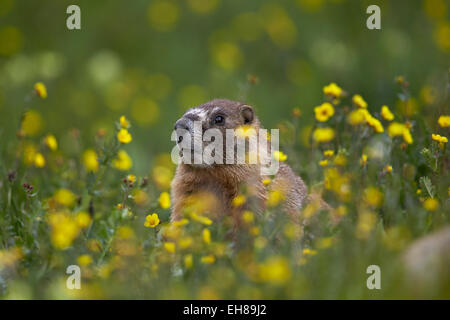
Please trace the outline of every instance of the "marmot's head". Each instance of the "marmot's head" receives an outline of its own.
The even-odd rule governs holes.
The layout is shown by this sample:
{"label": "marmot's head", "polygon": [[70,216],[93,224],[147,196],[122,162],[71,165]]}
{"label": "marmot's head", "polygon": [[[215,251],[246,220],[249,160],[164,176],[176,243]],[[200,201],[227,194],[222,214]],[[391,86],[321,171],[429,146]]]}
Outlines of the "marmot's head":
{"label": "marmot's head", "polygon": [[[180,150],[180,155],[186,150],[190,151],[191,157],[191,163],[196,164],[199,166],[212,165],[203,161],[200,163],[195,163],[194,158],[196,154],[203,153],[205,148],[212,147],[217,138],[217,134],[221,133],[223,150],[222,157],[224,163],[227,156],[226,148],[227,146],[227,129],[236,129],[242,127],[251,127],[258,131],[260,124],[254,112],[253,108],[241,102],[227,100],[225,99],[215,99],[199,106],[191,108],[176,122],[174,127],[176,134],[177,143]],[[229,144],[235,151],[235,140]],[[216,150],[212,152],[212,156],[217,151],[217,147]]]}

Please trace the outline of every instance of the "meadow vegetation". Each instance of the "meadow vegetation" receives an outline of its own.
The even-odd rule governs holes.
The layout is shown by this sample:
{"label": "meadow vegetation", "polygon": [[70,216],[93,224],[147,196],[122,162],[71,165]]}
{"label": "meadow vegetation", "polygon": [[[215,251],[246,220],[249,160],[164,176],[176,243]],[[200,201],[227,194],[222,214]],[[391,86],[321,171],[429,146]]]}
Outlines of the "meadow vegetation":
{"label": "meadow vegetation", "polygon": [[[366,29],[368,1],[330,0],[159,0],[126,2],[115,0],[100,4],[94,1],[36,1],[0,0],[0,298],[89,299],[125,298],[166,299],[307,299],[450,298],[450,279],[448,263],[442,268],[432,263],[411,277],[406,271],[403,256],[417,240],[447,227],[450,219],[449,149],[450,125],[449,66],[450,40],[449,5],[445,0],[403,1],[377,1],[381,9],[381,30]],[[175,143],[169,139],[175,122],[188,108],[215,98],[238,99],[254,107],[265,128],[280,128],[280,152],[276,156],[290,165],[304,180],[310,191],[320,194],[334,209],[325,212],[314,201],[304,207],[296,224],[288,220],[282,211],[283,194],[276,191],[269,193],[267,210],[261,216],[249,210],[242,214],[243,225],[234,240],[229,237],[232,223],[228,217],[217,220],[207,214],[208,195],[195,197],[182,220],[170,223],[170,185],[176,166],[169,155]],[[73,2],[81,6],[81,30],[66,30],[66,7]],[[67,266],[81,266],[81,291],[66,288]],[[381,268],[381,290],[369,290],[366,284],[370,264]],[[237,207],[249,200],[245,189],[232,201]],[[415,266],[428,259],[430,251],[414,259]],[[263,182],[270,189],[271,178]]]}

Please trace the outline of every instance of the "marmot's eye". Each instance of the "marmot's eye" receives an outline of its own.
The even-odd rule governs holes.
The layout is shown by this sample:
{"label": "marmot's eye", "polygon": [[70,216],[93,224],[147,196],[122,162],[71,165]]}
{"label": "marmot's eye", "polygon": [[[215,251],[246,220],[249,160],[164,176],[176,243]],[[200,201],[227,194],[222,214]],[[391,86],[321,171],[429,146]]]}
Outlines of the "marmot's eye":
{"label": "marmot's eye", "polygon": [[225,119],[223,118],[225,117],[218,115],[220,116],[216,116],[215,119],[215,124],[221,125],[223,124]]}

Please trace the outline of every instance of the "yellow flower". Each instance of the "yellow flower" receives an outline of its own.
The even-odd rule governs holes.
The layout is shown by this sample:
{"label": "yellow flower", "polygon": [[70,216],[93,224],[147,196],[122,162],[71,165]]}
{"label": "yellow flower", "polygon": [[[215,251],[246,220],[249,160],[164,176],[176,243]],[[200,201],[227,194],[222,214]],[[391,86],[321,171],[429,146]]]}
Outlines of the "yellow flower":
{"label": "yellow flower", "polygon": [[164,242],[164,249],[170,253],[175,253],[175,248],[176,250],[175,243],[171,242],[170,242]]}
{"label": "yellow flower", "polygon": [[254,216],[252,212],[247,210],[245,211],[244,211],[242,216],[243,220],[247,223],[249,223],[253,222],[254,218]]}
{"label": "yellow flower", "polygon": [[117,232],[118,236],[122,239],[129,239],[134,237],[134,232],[132,228],[128,226],[121,226],[118,230]]}
{"label": "yellow flower", "polygon": [[396,122],[394,122],[390,124],[388,128],[388,132],[389,136],[401,136],[406,128],[407,127],[403,124]]}
{"label": "yellow flower", "polygon": [[170,196],[168,192],[162,192],[160,195],[159,200],[159,204],[161,208],[166,209],[170,208],[171,203],[170,200]]}
{"label": "yellow flower", "polygon": [[86,149],[88,150],[84,151],[82,158],[83,159],[83,163],[85,167],[88,171],[96,172],[97,171],[99,166],[98,157],[97,153],[92,149]]}
{"label": "yellow flower", "polygon": [[143,190],[139,189],[135,189],[134,191],[133,189],[133,198],[135,203],[136,201],[136,204],[142,207],[146,205],[148,201],[148,197],[147,193]]}
{"label": "yellow flower", "polygon": [[357,125],[361,124],[366,123],[370,126],[378,133],[384,132],[384,129],[380,121],[372,116],[367,110],[368,109],[360,108],[351,112],[347,117],[347,122],[351,124],[352,125]]}
{"label": "yellow flower", "polygon": [[234,207],[239,207],[243,205],[246,201],[246,197],[244,195],[240,194],[241,195],[237,195],[232,201],[233,208]]}
{"label": "yellow flower", "polygon": [[121,128],[117,134],[118,141],[124,144],[127,144],[131,142],[132,141],[132,137],[130,133],[129,133],[127,129],[123,128]]}
{"label": "yellow flower", "polygon": [[437,200],[433,198],[427,198],[423,203],[423,207],[428,211],[434,211],[438,208],[439,204]]}
{"label": "yellow flower", "polygon": [[392,121],[394,118],[394,116],[388,107],[389,106],[383,105],[381,109],[381,115],[385,120]]}
{"label": "yellow flower", "polygon": [[204,243],[209,244],[211,243],[211,234],[209,229],[204,229],[202,233],[202,236]]}
{"label": "yellow flower", "polygon": [[175,26],[180,16],[180,9],[176,2],[160,0],[151,2],[148,8],[147,13],[148,20],[152,27],[159,31],[164,32],[171,31]]}
{"label": "yellow flower", "polygon": [[413,143],[413,139],[409,129],[406,129],[403,133],[403,138],[406,143],[411,144]]}
{"label": "yellow flower", "polygon": [[325,150],[323,153],[325,157],[332,157],[334,155],[334,151],[332,150]]}
{"label": "yellow flower", "polygon": [[387,172],[390,173],[394,170],[393,169],[391,165],[386,165],[387,166],[383,169]]}
{"label": "yellow flower", "polygon": [[291,277],[291,272],[288,261],[282,257],[275,256],[269,258],[262,264],[258,268],[258,275],[260,280],[274,285],[281,285],[287,282]]}
{"label": "yellow flower", "polygon": [[338,217],[342,217],[346,215],[347,215],[348,210],[346,206],[342,205],[340,205],[336,210],[335,212]]}
{"label": "yellow flower", "polygon": [[273,156],[277,161],[281,161],[282,162],[287,160],[287,155],[282,152],[283,151],[275,151],[273,152]]}
{"label": "yellow flower", "polygon": [[187,254],[184,258],[184,263],[185,267],[189,269],[190,268],[192,268],[193,264],[193,255],[191,254]]}
{"label": "yellow flower", "polygon": [[326,128],[316,128],[313,133],[313,140],[319,143],[323,143],[328,142],[334,139],[335,135],[335,133],[333,129],[328,127]]}
{"label": "yellow flower", "polygon": [[448,141],[448,140],[445,136],[441,136],[437,134],[432,134],[432,140],[436,141],[442,144],[447,143]]}
{"label": "yellow flower", "polygon": [[420,188],[416,190],[416,194],[419,195],[423,192],[422,191]]}
{"label": "yellow flower", "polygon": [[265,186],[267,186],[271,183],[271,179],[270,178],[266,178],[268,179],[265,179],[262,181]]}
{"label": "yellow flower", "polygon": [[171,169],[164,166],[158,165],[153,168],[152,173],[153,180],[154,180],[157,186],[161,189],[169,189],[172,178],[174,174],[172,170]]}
{"label": "yellow flower", "polygon": [[34,163],[35,156],[37,152],[37,150],[36,148],[33,144],[29,143],[24,146],[23,159],[24,163],[25,163],[28,165],[30,165]]}
{"label": "yellow flower", "polygon": [[323,237],[318,239],[316,243],[316,247],[319,249],[325,249],[330,247],[335,243],[337,239],[335,237],[331,236],[329,237]]}
{"label": "yellow flower", "polygon": [[366,166],[367,162],[367,158],[368,158],[366,154],[363,154],[360,160],[361,167],[362,166]]}
{"label": "yellow flower", "polygon": [[178,245],[181,249],[185,249],[191,246],[194,241],[192,237],[188,236],[186,237],[184,237],[178,240]]}
{"label": "yellow flower", "polygon": [[328,165],[328,160],[324,159],[326,160],[321,160],[319,163],[320,166],[325,167]]}
{"label": "yellow flower", "polygon": [[338,98],[342,95],[343,91],[342,90],[336,83],[333,82],[328,85],[323,87],[323,93],[328,96],[330,96],[334,98]]}
{"label": "yellow flower", "polygon": [[154,214],[148,215],[146,216],[146,220],[144,224],[145,227],[149,227],[153,228],[157,226],[160,222],[160,220],[157,214],[156,213],[152,213]]}
{"label": "yellow flower", "polygon": [[336,165],[340,166],[344,166],[347,165],[348,161],[347,157],[346,156],[342,154],[338,154],[334,159],[333,163]]}
{"label": "yellow flower", "polygon": [[211,225],[213,223],[212,220],[207,217],[201,216],[195,213],[191,213],[191,215],[190,215],[193,220],[201,223],[205,225]]}
{"label": "yellow flower", "polygon": [[287,160],[287,155],[285,154],[281,151],[274,151],[274,155],[273,153],[275,159],[282,162]]}
{"label": "yellow flower", "polygon": [[62,188],[58,190],[54,195],[55,200],[60,204],[68,207],[73,205],[76,199],[76,196],[71,191],[67,189]]}
{"label": "yellow flower", "polygon": [[238,127],[237,127],[235,131],[235,135],[238,137],[243,138],[247,138],[256,135],[256,132],[254,128],[250,125],[242,125]]}
{"label": "yellow flower", "polygon": [[285,199],[285,198],[284,194],[280,191],[276,190],[271,190],[268,195],[267,201],[267,205],[270,207],[274,207],[278,205],[279,203]]}
{"label": "yellow flower", "polygon": [[182,220],[172,222],[172,226],[173,225],[177,227],[180,227],[185,225],[189,223],[189,220],[185,218],[181,219]]}
{"label": "yellow flower", "polygon": [[[447,53],[450,52],[450,22],[444,19],[444,21],[438,24],[437,25],[435,29],[433,34],[435,42],[439,48],[443,51]],[[443,11],[445,12],[445,8]]]}
{"label": "yellow flower", "polygon": [[383,199],[383,195],[377,188],[373,187],[369,187],[364,190],[364,199],[365,203],[373,207],[379,207],[382,203]]}
{"label": "yellow flower", "polygon": [[92,261],[93,261],[91,256],[87,254],[86,254],[79,256],[77,259],[77,263],[81,266],[86,266],[92,263]]}
{"label": "yellow flower", "polygon": [[58,144],[56,139],[53,135],[49,134],[51,135],[47,135],[44,139],[45,144],[47,145],[49,149],[53,151],[57,150]]}
{"label": "yellow flower", "polygon": [[113,164],[116,169],[124,171],[129,170],[132,166],[132,160],[126,152],[127,151],[121,150],[120,149],[117,155],[117,158],[113,160]]}
{"label": "yellow flower", "polygon": [[252,227],[251,227],[249,231],[252,236],[256,236],[259,235],[260,231],[259,227],[255,226],[254,226]]}
{"label": "yellow flower", "polygon": [[[294,240],[298,238],[298,234],[299,236],[301,233],[300,226],[296,224],[286,224],[283,229],[283,232],[286,237],[291,240]],[[257,240],[256,238],[255,241]],[[255,245],[256,247],[256,244]]]}
{"label": "yellow flower", "polygon": [[85,228],[89,226],[91,222],[91,218],[89,214],[87,212],[81,211],[80,213],[79,211],[75,217],[75,221],[80,228]]}
{"label": "yellow flower", "polygon": [[203,256],[201,259],[201,263],[206,264],[211,264],[215,262],[216,260],[215,256],[213,255],[206,255],[208,256]]}
{"label": "yellow flower", "polygon": [[196,13],[199,14],[207,14],[212,12],[217,8],[219,4],[219,0],[188,0],[187,3],[190,9]]}
{"label": "yellow flower", "polygon": [[109,277],[111,273],[113,268],[112,264],[105,263],[98,267],[98,268],[97,272],[100,278],[105,279],[109,278]]}
{"label": "yellow flower", "polygon": [[47,90],[45,85],[41,82],[36,82],[34,86],[34,89],[36,93],[40,98],[45,99],[47,96]]}
{"label": "yellow flower", "polygon": [[450,116],[445,115],[441,115],[438,120],[438,124],[442,127],[449,127],[450,125]]}
{"label": "yellow flower", "polygon": [[177,227],[174,225],[170,225],[166,226],[162,226],[162,235],[166,238],[174,240],[179,239],[182,232],[181,228]]}
{"label": "yellow flower", "polygon": [[326,189],[331,190],[339,196],[341,200],[345,201],[349,201],[351,196],[350,179],[349,175],[345,174],[340,174],[336,168],[329,168],[324,171],[324,185]]}
{"label": "yellow flower", "polygon": [[380,133],[384,132],[384,129],[380,121],[372,116],[370,115],[369,114],[366,118],[366,121],[368,125],[372,127],[375,131],[375,132]]}
{"label": "yellow flower", "polygon": [[120,123],[121,127],[126,129],[130,127],[130,123],[129,122],[126,118],[126,117],[122,115],[120,118]]}
{"label": "yellow flower", "polygon": [[353,111],[347,116],[347,122],[350,124],[355,126],[361,124],[365,123],[367,118],[370,114],[369,113],[366,109],[357,109]]}
{"label": "yellow flower", "polygon": [[36,111],[32,110],[30,110],[25,113],[24,118],[21,124],[21,129],[26,135],[33,136],[38,134],[42,129],[44,125],[44,121],[41,115],[41,114]]}
{"label": "yellow flower", "polygon": [[128,174],[126,178],[127,180],[128,181],[132,183],[135,183],[136,181],[136,176],[133,174],[129,174],[129,176]]}
{"label": "yellow flower", "polygon": [[302,254],[305,255],[315,255],[318,253],[316,252],[318,251],[314,250],[308,248],[306,248],[302,250]]}
{"label": "yellow flower", "polygon": [[393,122],[389,125],[388,130],[389,137],[402,136],[405,142],[409,144],[412,144],[413,140],[410,131],[406,125],[401,123],[395,122]]}
{"label": "yellow flower", "polygon": [[37,168],[41,168],[45,166],[46,162],[45,158],[44,157],[41,153],[36,153],[34,156],[34,164]]}
{"label": "yellow flower", "polygon": [[364,212],[360,214],[359,213],[356,231],[356,235],[358,239],[366,239],[368,236],[370,232],[374,227],[376,224],[377,218],[376,214],[375,214],[371,212]]}
{"label": "yellow flower", "polygon": [[320,205],[319,201],[311,201],[302,211],[302,217],[306,219],[309,219],[316,214],[316,212],[320,209]]}
{"label": "yellow flower", "polygon": [[331,103],[327,102],[326,102],[321,105],[314,108],[316,120],[320,122],[324,122],[326,121],[334,115],[334,108]]}
{"label": "yellow flower", "polygon": [[356,95],[353,96],[352,100],[355,105],[361,108],[367,108],[367,102],[363,99],[361,95],[356,94]]}
{"label": "yellow flower", "polygon": [[72,243],[79,233],[80,229],[74,219],[70,216],[63,213],[54,213],[49,215],[48,221],[51,228],[51,240],[54,247],[58,249],[62,250],[66,249],[72,245]]}

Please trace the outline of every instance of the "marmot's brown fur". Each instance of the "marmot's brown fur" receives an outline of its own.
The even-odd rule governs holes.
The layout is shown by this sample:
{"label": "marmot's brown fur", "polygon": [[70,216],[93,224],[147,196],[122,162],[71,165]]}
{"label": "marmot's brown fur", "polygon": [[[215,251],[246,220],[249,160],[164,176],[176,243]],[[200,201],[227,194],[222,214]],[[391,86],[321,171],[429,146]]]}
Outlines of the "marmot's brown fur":
{"label": "marmot's brown fur", "polygon": [[[268,187],[264,186],[263,181],[269,177],[260,175],[260,164],[229,164],[197,165],[180,163],[177,168],[176,173],[171,185],[172,213],[171,217],[173,221],[182,219],[186,206],[192,205],[191,201],[198,201],[207,207],[206,211],[218,217],[232,215],[238,225],[243,210],[248,209],[260,214],[265,210],[268,190],[279,190],[284,195],[283,206],[290,217],[298,221],[300,210],[308,199],[306,186],[302,179],[296,175],[286,163],[280,162],[278,171]],[[257,131],[261,127],[252,107],[240,102],[221,99],[216,99],[189,110],[175,123],[175,130],[183,129],[192,131],[193,121],[201,121],[203,132],[207,129],[216,128],[222,131],[224,138],[226,129],[235,129],[243,125],[249,125]],[[246,204],[237,208],[232,204],[233,200],[244,188],[248,196]],[[323,206],[328,206],[320,200]]]}

